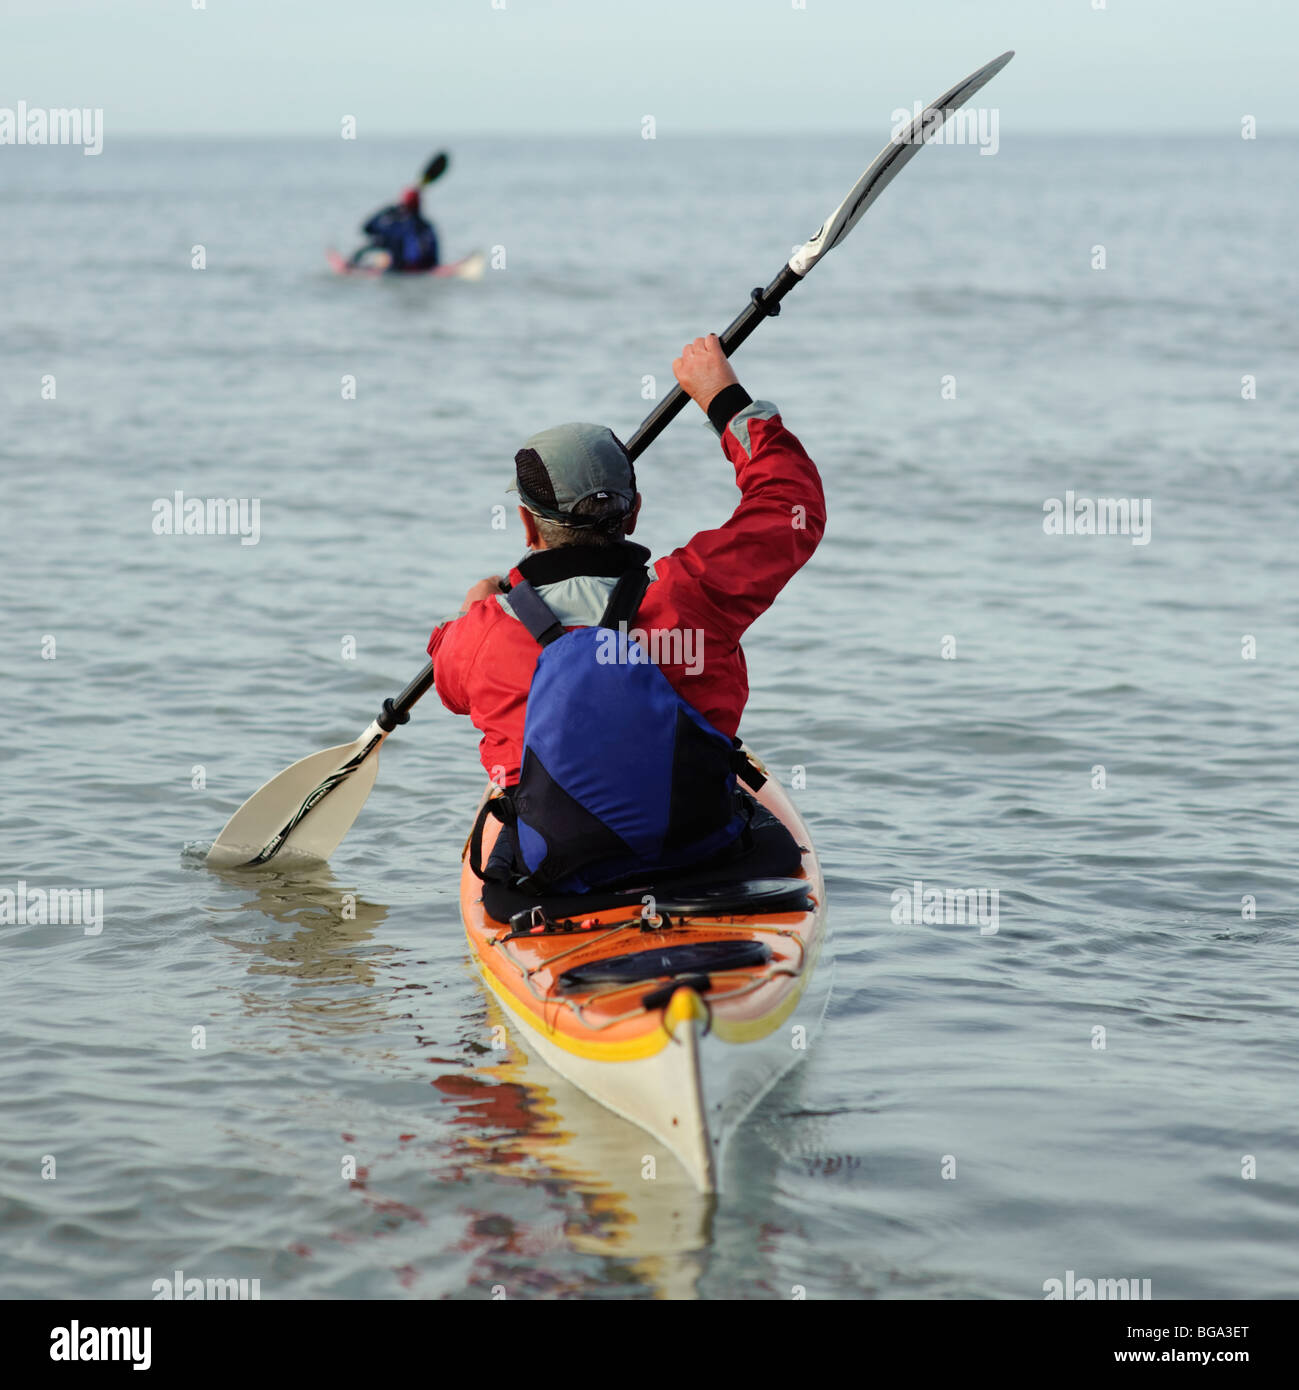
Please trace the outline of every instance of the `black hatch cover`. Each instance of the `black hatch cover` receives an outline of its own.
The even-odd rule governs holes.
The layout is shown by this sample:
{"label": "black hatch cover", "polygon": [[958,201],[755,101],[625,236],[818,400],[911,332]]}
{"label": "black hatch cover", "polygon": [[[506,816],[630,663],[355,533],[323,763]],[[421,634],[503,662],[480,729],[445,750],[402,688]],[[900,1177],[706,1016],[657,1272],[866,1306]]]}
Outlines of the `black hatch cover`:
{"label": "black hatch cover", "polygon": [[577,966],[563,973],[558,982],[560,993],[568,993],[602,984],[628,984],[680,975],[691,975],[761,966],[771,959],[771,950],[764,942],[752,940],[739,940],[672,945],[613,957]]}

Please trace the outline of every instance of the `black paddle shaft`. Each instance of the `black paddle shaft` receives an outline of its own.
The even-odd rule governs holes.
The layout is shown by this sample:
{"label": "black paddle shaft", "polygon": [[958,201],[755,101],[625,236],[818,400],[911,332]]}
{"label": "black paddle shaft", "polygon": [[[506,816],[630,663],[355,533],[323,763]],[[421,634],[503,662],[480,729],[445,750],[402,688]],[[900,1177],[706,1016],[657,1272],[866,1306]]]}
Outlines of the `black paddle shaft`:
{"label": "black paddle shaft", "polygon": [[409,722],[409,711],[434,684],[434,663],[430,660],[420,672],[395,699],[385,699],[381,713],[377,717],[376,721],[387,734],[399,725]]}
{"label": "black paddle shaft", "polygon": [[[786,264],[765,289],[756,288],[752,291],[749,303],[720,336],[720,344],[726,356],[730,357],[766,317],[779,313],[781,300],[802,278]],[[644,420],[626,445],[629,454],[634,461],[682,410],[690,397],[678,383]]]}
{"label": "black paddle shaft", "polygon": [[[763,319],[778,314],[781,300],[802,278],[786,265],[765,289],[754,288],[749,303],[720,336],[722,349],[728,357],[750,336]],[[628,452],[634,461],[649,446],[684,407],[689,397],[679,383],[670,394],[661,401],[636,431],[627,445]],[[386,699],[377,720],[380,728],[389,733],[399,725],[408,722],[410,709],[434,684],[434,664],[430,660],[416,678],[394,699]]]}

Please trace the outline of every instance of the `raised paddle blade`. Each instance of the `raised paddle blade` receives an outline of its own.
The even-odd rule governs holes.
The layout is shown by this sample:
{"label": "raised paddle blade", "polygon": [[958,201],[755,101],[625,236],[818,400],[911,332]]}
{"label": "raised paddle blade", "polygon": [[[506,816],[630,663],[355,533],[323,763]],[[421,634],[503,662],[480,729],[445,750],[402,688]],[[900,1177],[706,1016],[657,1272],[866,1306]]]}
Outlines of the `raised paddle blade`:
{"label": "raised paddle blade", "polygon": [[849,194],[812,237],[789,259],[788,266],[796,275],[805,276],[823,255],[842,241],[896,175],[939,130],[950,113],[963,105],[1010,62],[1014,55],[1013,49],[991,61],[938,98],[915,117],[907,130],[896,136],[860,178]]}
{"label": "raised paddle blade", "polygon": [[442,175],[446,170],[449,164],[449,156],[444,152],[438,152],[427,164],[421,176],[420,182],[423,186],[430,184]]}
{"label": "raised paddle blade", "polygon": [[378,767],[378,750],[387,734],[374,722],[356,742],[326,749],[301,759],[262,786],[231,817],[207,855],[207,863],[217,869],[260,865],[281,854],[326,860],[351,828],[375,784]]}
{"label": "raised paddle blade", "polygon": [[[729,358],[765,318],[776,313],[784,296],[794,288],[827,251],[844,239],[887,185],[942,124],[948,113],[963,104],[1011,60],[1014,51],[1005,53],[951,89],[922,112],[883,152],[859,179],[847,197],[810,240],[799,248],[765,289],[754,289],[749,302],[720,336],[721,347]],[[633,461],[652,443],[685,406],[688,396],[679,383],[664,396],[625,444]]]}

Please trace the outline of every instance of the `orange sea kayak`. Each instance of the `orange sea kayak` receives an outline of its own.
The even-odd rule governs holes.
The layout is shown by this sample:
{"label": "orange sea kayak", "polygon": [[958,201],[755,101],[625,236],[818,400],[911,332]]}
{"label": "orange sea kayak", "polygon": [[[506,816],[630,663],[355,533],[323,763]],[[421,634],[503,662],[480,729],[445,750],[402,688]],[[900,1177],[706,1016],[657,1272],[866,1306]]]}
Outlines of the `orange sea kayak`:
{"label": "orange sea kayak", "polygon": [[[649,1132],[676,1155],[702,1192],[718,1190],[727,1143],[746,1114],[806,1049],[829,1000],[831,970],[814,973],[827,933],[824,882],[808,830],[784,790],[769,779],[755,799],[767,813],[765,831],[734,869],[680,877],[589,900],[510,898],[510,920],[492,918],[484,902],[484,886],[464,860],[461,883],[462,913],[473,957],[526,1047],[592,1098]],[[783,839],[779,877],[763,877],[761,854]],[[490,817],[484,833],[484,863],[502,828]]]}

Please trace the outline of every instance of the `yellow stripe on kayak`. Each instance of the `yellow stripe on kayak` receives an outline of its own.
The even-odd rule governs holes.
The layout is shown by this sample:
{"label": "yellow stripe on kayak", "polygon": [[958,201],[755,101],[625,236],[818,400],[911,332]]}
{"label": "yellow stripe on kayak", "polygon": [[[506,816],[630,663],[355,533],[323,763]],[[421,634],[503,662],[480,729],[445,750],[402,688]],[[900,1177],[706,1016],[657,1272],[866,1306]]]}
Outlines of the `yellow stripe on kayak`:
{"label": "yellow stripe on kayak", "polygon": [[671,998],[661,1024],[651,1032],[639,1038],[610,1042],[579,1040],[547,1026],[542,1017],[524,1008],[518,998],[504,987],[475,950],[475,956],[484,978],[510,1015],[565,1051],[588,1060],[631,1061],[655,1055],[669,1042],[683,1018],[696,1018],[710,1023],[709,1031],[723,1042],[741,1044],[757,1041],[768,1036],[790,1017],[800,1001],[807,981],[819,955],[819,950],[809,959],[797,982],[775,1010],[759,1018],[733,1021],[719,1017],[704,997],[687,987],[677,990]]}
{"label": "yellow stripe on kayak", "polygon": [[561,1049],[588,1060],[616,1062],[640,1060],[657,1054],[670,1042],[670,1035],[661,1023],[651,1032],[638,1038],[612,1042],[580,1041],[547,1026],[540,1017],[521,1007],[519,1000],[501,984],[476,951],[475,956],[486,981],[509,1015]]}

